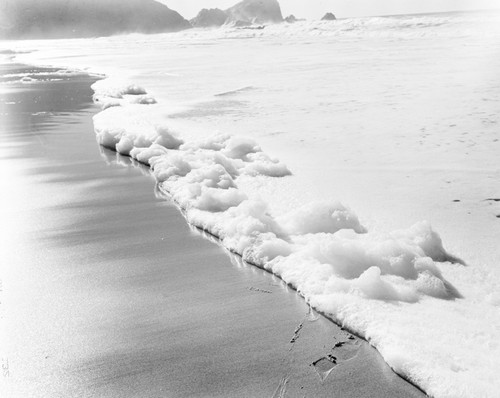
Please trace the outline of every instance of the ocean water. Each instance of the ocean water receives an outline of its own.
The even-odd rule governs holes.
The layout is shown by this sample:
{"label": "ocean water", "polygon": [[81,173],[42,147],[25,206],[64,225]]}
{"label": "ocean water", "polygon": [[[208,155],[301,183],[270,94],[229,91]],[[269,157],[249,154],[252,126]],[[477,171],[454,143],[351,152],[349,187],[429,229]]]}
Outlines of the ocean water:
{"label": "ocean water", "polygon": [[[331,22],[308,21],[266,27],[260,30],[223,28],[156,35],[131,35],[106,38],[47,41],[0,42],[1,49],[16,51],[15,60],[107,75],[106,79],[94,86],[96,100],[106,108],[93,119],[98,142],[151,165],[160,187],[183,209],[187,221],[219,237],[222,244],[251,263],[273,272],[298,290],[311,305],[373,344],[392,368],[431,395],[438,397],[498,396],[500,363],[500,309],[499,274],[500,199],[499,122],[500,100],[500,15],[494,11],[348,19]],[[19,76],[27,85],[35,77]]]}

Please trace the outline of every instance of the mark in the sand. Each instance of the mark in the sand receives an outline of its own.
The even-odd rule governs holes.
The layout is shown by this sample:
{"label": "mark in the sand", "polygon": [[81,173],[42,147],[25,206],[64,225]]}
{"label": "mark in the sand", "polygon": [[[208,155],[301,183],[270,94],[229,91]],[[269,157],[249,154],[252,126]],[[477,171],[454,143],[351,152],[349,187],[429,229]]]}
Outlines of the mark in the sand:
{"label": "mark in the sand", "polygon": [[307,315],[307,320],[310,322],[314,322],[320,319],[320,315],[315,312],[312,308],[313,307],[309,307],[309,309]]}
{"label": "mark in the sand", "polygon": [[303,326],[303,322],[304,324],[303,320],[296,328],[294,332],[294,334],[290,341],[291,344],[294,344],[300,336],[300,332]]}
{"label": "mark in the sand", "polygon": [[360,343],[352,336],[348,336],[349,341],[345,341],[336,343],[332,349],[337,359],[337,362],[343,362],[347,361],[356,357],[358,353],[360,348]]}
{"label": "mark in the sand", "polygon": [[346,341],[337,342],[332,349],[333,354],[329,354],[316,360],[311,364],[320,378],[321,382],[323,382],[337,365],[339,365],[356,357],[361,346],[359,342],[351,334]]}
{"label": "mark in the sand", "polygon": [[249,287],[248,290],[259,292],[261,293],[272,294],[272,291],[262,289],[258,288],[251,286],[253,287]]}
{"label": "mark in the sand", "polygon": [[315,313],[311,307],[309,305],[308,310],[308,311],[305,315],[305,316],[296,328],[295,327],[294,333],[290,341],[291,346],[290,346],[289,350],[290,352],[293,348],[294,343],[299,339],[301,331],[306,321],[312,322],[316,321],[320,318],[319,314]]}
{"label": "mark in the sand", "polygon": [[286,392],[287,384],[289,380],[289,376],[286,375],[282,377],[279,384],[272,397],[273,398],[284,398],[286,394]]}
{"label": "mark in the sand", "polygon": [[495,218],[500,218],[500,214],[499,214],[495,216],[497,217]]}
{"label": "mark in the sand", "polygon": [[328,355],[315,361],[311,364],[314,368],[320,378],[321,382],[323,382],[337,365],[336,359],[333,355]]}
{"label": "mark in the sand", "polygon": [[271,136],[275,136],[285,134],[287,133],[283,131],[274,131],[276,132],[271,132],[266,135]]}
{"label": "mark in the sand", "polygon": [[460,202],[460,200],[458,199],[454,199],[453,202]]}
{"label": "mark in the sand", "polygon": [[485,199],[485,201],[489,201],[500,202],[500,198],[489,198]]}
{"label": "mark in the sand", "polygon": [[3,377],[8,378],[10,375],[9,364],[9,362],[8,358],[2,358],[1,361],[1,365]]}

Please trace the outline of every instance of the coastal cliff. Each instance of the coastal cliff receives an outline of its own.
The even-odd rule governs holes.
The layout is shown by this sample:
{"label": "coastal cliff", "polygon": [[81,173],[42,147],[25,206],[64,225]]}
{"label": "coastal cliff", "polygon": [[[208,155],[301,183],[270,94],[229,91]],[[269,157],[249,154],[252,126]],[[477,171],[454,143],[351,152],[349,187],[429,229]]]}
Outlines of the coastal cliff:
{"label": "coastal cliff", "polygon": [[92,37],[107,36],[124,33],[157,33],[183,30],[191,27],[188,21],[183,18],[180,14],[164,5],[152,0],[46,0],[42,1],[32,0],[2,0],[0,7],[0,38],[7,39],[31,39]]}

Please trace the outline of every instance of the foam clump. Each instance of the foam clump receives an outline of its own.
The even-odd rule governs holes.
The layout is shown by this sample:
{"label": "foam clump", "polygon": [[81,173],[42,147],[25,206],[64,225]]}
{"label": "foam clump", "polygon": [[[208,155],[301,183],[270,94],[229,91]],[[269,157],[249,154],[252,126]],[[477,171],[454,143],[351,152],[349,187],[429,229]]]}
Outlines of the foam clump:
{"label": "foam clump", "polygon": [[187,212],[186,217],[190,223],[220,239],[221,243],[231,251],[240,255],[247,262],[263,267],[265,263],[279,256],[285,256],[290,254],[292,250],[291,245],[285,239],[279,226],[269,212],[266,204],[262,201],[246,199],[237,206],[232,207],[221,213],[214,213],[208,214],[198,209],[191,209]]}
{"label": "foam clump", "polygon": [[413,225],[409,230],[402,230],[394,232],[394,235],[411,240],[416,244],[430,257],[437,261],[444,262],[448,261],[464,264],[463,260],[451,255],[444,250],[441,238],[439,236],[435,231],[433,231],[429,223],[425,221],[423,221]]}
{"label": "foam clump", "polygon": [[[440,248],[439,253],[446,253],[437,234],[426,224],[419,224],[403,232],[399,231],[392,234],[383,234],[371,232],[360,233],[347,229],[332,233],[309,234],[295,237],[296,246],[293,257],[276,260],[274,264],[269,264],[269,269],[277,273],[293,270],[294,285],[301,291],[314,287],[310,294],[329,294],[333,293],[358,294],[371,299],[411,302],[415,302],[425,295],[445,299],[452,299],[460,297],[459,293],[444,279],[436,264],[441,260],[441,256],[432,251],[427,251],[418,244],[432,236],[432,247]],[[302,264],[301,268],[306,268],[306,264],[310,264],[309,269],[315,269],[313,277],[307,271],[300,274],[301,278],[297,279],[297,264]]]}
{"label": "foam clump", "polygon": [[[259,145],[252,138],[236,137],[226,134],[214,134],[199,140],[184,142],[177,131],[166,121],[152,121],[143,115],[144,103],[125,102],[121,100],[131,93],[141,94],[146,91],[134,85],[120,86],[113,82],[96,84],[92,88],[97,91],[94,97],[112,101],[120,101],[117,106],[108,107],[94,117],[94,128],[98,142],[102,145],[150,166],[155,177],[160,185],[160,189],[169,194],[180,207],[186,210],[197,210],[202,213],[193,216],[193,223],[218,236],[226,229],[232,230],[235,234],[224,232],[224,236],[231,237],[236,251],[245,246],[241,243],[254,234],[248,230],[244,233],[236,234],[236,230],[230,226],[237,219],[241,226],[255,224],[256,219],[261,224],[266,217],[257,216],[256,205],[248,205],[247,195],[238,188],[235,180],[242,175],[260,175],[282,177],[290,174],[288,167],[264,153]],[[266,245],[267,258],[272,250]],[[215,217],[213,213],[225,213],[219,216]],[[259,231],[269,231],[263,227]]]}
{"label": "foam clump", "polygon": [[142,87],[135,84],[127,84],[120,80],[108,79],[102,79],[104,80],[99,80],[90,87],[94,90],[94,98],[99,100],[104,97],[119,98],[123,98],[124,95],[143,95],[147,94],[146,90]]}
{"label": "foam clump", "polygon": [[94,117],[94,129],[99,143],[104,146],[117,151],[125,155],[130,155],[130,151],[135,147],[145,148],[150,146],[154,143],[163,146],[168,149],[176,149],[184,142],[177,135],[171,127],[156,121],[151,121],[139,115],[143,105],[133,104],[129,104],[126,108],[122,106],[111,107],[104,110]]}
{"label": "foam clump", "polygon": [[383,279],[381,276],[381,272],[380,268],[373,266],[364,271],[352,284],[351,288],[359,291],[365,296],[369,298],[381,300],[401,301],[410,302],[414,302],[418,301],[418,296],[414,290],[410,288],[401,287],[397,288],[388,281]]}
{"label": "foam clump", "polygon": [[151,96],[146,94],[142,95],[136,94],[131,94],[134,96],[129,99],[130,104],[131,103],[136,104],[141,104],[145,105],[156,104],[157,102],[155,98]]}
{"label": "foam clump", "polygon": [[363,233],[367,231],[360,223],[357,216],[349,209],[338,202],[329,203],[327,202],[311,202],[280,217],[279,220],[287,232],[293,235],[298,235],[323,232],[328,233],[334,233],[342,229],[351,229],[358,233]]}
{"label": "foam clump", "polygon": [[[129,102],[104,110],[94,117],[94,127],[99,143],[150,166],[161,190],[169,195],[184,210],[188,222],[217,237],[226,248],[242,256],[244,260],[277,274],[306,297],[321,294],[352,294],[371,299],[393,301],[415,302],[425,295],[448,300],[461,296],[443,277],[438,267],[439,262],[457,260],[444,250],[440,236],[425,222],[420,222],[408,229],[385,234],[367,231],[353,211],[338,202],[311,202],[278,217],[273,216],[264,202],[250,197],[238,187],[238,178],[243,175],[252,176],[284,177],[291,173],[279,160],[271,158],[252,138],[222,134],[213,134],[198,140],[183,141],[167,119],[160,123],[149,120],[143,113],[144,105]],[[142,94],[146,90],[134,85],[127,84],[121,87],[114,84],[96,83],[93,87],[97,94],[115,98],[133,93]]]}
{"label": "foam clump", "polygon": [[160,145],[168,149],[178,149],[184,142],[183,140],[177,137],[178,133],[171,128],[165,125],[156,125],[155,129],[158,135],[154,142],[155,144]]}
{"label": "foam clump", "polygon": [[254,140],[246,137],[231,137],[226,140],[222,153],[226,156],[230,158],[235,159],[248,160],[248,156],[251,154],[254,154],[261,151],[261,149]]}

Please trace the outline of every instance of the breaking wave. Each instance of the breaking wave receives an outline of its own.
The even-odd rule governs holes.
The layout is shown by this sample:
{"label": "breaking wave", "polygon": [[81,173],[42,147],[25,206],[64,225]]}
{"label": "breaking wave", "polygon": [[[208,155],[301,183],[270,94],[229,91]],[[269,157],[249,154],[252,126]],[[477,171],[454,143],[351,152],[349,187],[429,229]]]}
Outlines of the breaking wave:
{"label": "breaking wave", "polygon": [[483,12],[419,14],[395,16],[388,16],[339,19],[335,21],[302,20],[294,23],[285,23],[268,25],[263,29],[253,30],[224,26],[220,28],[208,29],[193,29],[173,34],[177,36],[187,36],[193,39],[219,38],[224,39],[236,38],[267,37],[328,37],[363,38],[378,37],[389,38],[442,37],[454,37],[471,34],[470,32],[487,35],[498,34],[498,24],[500,15],[499,11]]}

